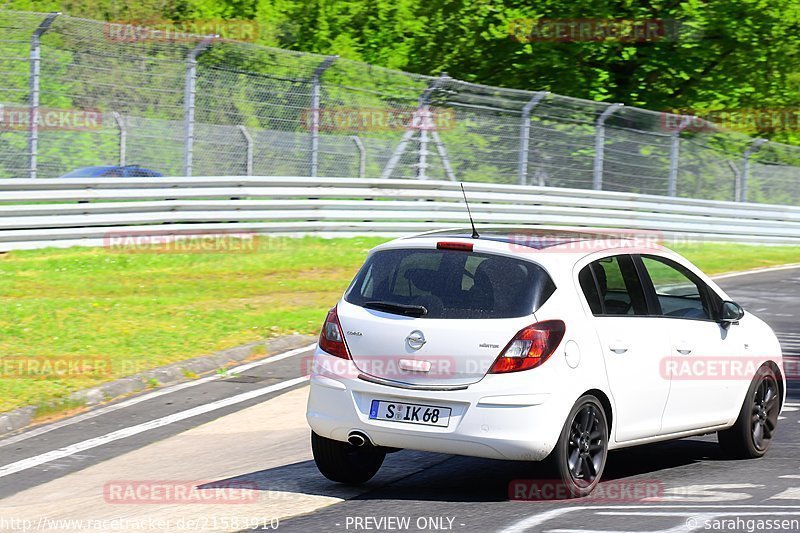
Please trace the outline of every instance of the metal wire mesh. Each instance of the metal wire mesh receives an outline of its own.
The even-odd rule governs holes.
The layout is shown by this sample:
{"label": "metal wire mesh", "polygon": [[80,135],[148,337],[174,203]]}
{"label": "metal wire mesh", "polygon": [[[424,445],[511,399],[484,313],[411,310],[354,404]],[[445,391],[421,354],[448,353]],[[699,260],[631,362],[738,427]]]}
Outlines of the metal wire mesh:
{"label": "metal wire mesh", "polygon": [[[99,165],[139,165],[169,175],[243,175],[358,176],[372,178],[449,179],[633,192],[649,194],[795,204],[800,200],[800,148],[772,143],[755,145],[752,137],[732,132],[673,128],[677,116],[533,91],[512,90],[469,83],[450,78],[411,74],[338,58],[287,51],[211,37],[185,35],[178,39],[109,23],[58,16],[42,29],[49,15],[0,10],[0,112],[0,167],[0,177],[56,177],[80,167]],[[97,121],[76,127],[75,116],[83,112],[96,112]],[[48,124],[46,117],[68,115],[67,123]],[[37,126],[25,122],[24,117],[38,117]]]}

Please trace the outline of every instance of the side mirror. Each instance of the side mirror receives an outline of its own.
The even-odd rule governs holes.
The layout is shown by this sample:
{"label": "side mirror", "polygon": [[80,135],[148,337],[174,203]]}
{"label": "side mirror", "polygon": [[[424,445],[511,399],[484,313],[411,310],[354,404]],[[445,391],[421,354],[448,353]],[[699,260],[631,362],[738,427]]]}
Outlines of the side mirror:
{"label": "side mirror", "polygon": [[731,301],[723,301],[720,312],[719,322],[721,323],[722,327],[727,327],[733,324],[738,324],[739,320],[744,317],[744,309],[738,304]]}

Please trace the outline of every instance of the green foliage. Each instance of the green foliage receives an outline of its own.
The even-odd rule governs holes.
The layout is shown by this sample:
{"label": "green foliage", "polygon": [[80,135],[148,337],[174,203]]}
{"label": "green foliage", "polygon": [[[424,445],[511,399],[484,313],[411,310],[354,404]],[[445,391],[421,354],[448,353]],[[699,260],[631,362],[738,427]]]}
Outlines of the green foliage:
{"label": "green foliage", "polygon": [[[444,71],[459,79],[514,88],[552,91],[581,98],[619,102],[657,110],[684,109],[786,108],[800,105],[800,31],[800,4],[795,0],[712,0],[612,2],[608,0],[544,0],[536,3],[504,0],[137,0],[49,0],[45,1],[11,0],[4,3],[7,9],[47,11],[57,9],[74,16],[112,20],[178,19],[241,19],[258,21],[260,44],[332,55],[429,75]],[[603,41],[581,42],[528,41],[510,36],[516,23],[540,19],[591,19],[680,20],[682,29],[676,37],[646,42]],[[762,136],[798,143],[797,132],[761,131]]]}

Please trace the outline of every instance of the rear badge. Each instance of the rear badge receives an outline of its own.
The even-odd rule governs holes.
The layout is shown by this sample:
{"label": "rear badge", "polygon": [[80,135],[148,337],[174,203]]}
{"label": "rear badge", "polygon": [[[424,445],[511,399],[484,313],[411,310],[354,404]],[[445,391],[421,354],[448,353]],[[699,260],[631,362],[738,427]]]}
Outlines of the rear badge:
{"label": "rear badge", "polygon": [[353,336],[357,336],[359,337],[363,336],[362,332],[358,331],[353,331],[350,330],[346,331],[347,335]]}
{"label": "rear badge", "polygon": [[479,348],[491,348],[495,349],[500,347],[499,346],[498,344],[485,343],[481,343],[480,345],[479,343]]}
{"label": "rear badge", "polygon": [[420,330],[414,330],[406,337],[406,342],[411,349],[415,350],[419,350],[426,342],[424,335]]}
{"label": "rear badge", "polygon": [[432,365],[431,361],[401,359],[399,361],[399,369],[414,372],[430,372]]}

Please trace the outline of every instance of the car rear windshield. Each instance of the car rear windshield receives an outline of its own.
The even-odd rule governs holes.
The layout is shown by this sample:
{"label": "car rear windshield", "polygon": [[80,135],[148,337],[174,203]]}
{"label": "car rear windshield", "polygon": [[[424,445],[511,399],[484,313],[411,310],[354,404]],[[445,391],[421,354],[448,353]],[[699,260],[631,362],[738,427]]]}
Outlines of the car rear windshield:
{"label": "car rear windshield", "polygon": [[358,274],[345,295],[345,300],[352,304],[394,313],[427,318],[462,319],[511,318],[529,315],[539,308],[555,290],[552,280],[543,268],[533,263],[510,257],[461,251],[424,249],[394,249],[379,251],[371,255]]}

